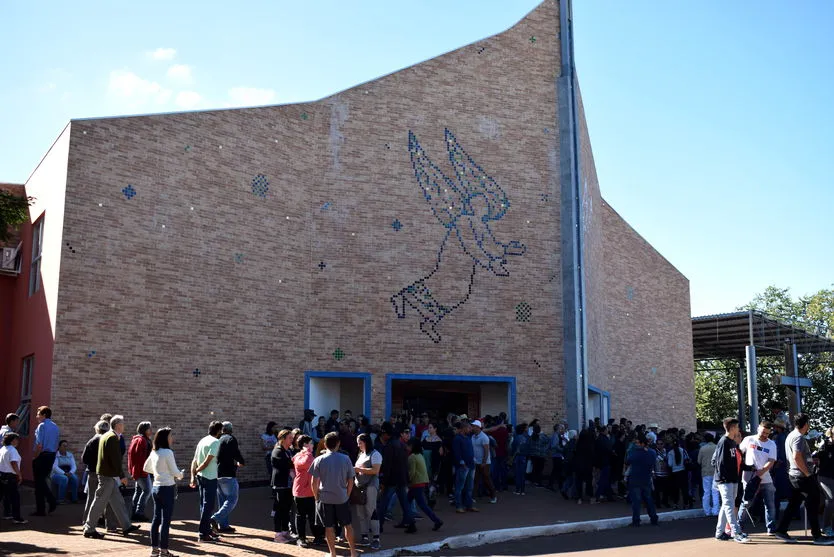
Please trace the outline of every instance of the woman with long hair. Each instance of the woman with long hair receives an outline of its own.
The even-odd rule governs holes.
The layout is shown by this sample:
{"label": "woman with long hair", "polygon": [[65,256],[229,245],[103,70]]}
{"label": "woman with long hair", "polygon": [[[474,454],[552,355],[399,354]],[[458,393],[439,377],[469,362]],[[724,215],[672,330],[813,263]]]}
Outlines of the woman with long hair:
{"label": "woman with long hair", "polygon": [[362,535],[357,545],[366,546],[370,545],[372,550],[380,550],[380,528],[379,521],[376,517],[377,500],[379,491],[379,473],[382,462],[382,455],[373,447],[373,443],[369,434],[363,433],[356,438],[359,452],[354,468],[355,474],[355,488],[365,492],[365,504],[350,505],[359,527],[357,531]]}
{"label": "woman with long hair", "polygon": [[443,441],[438,432],[436,422],[430,422],[427,426],[427,433],[425,439],[422,440],[423,454],[425,460],[430,483],[436,483],[440,468],[440,460],[443,453]]}
{"label": "woman with long hair", "polygon": [[319,416],[316,427],[314,429],[314,442],[318,444],[319,443],[323,443],[323,440],[327,432],[326,418],[323,416]]}
{"label": "woman with long hair", "polygon": [[312,489],[309,470],[315,458],[313,452],[314,444],[312,438],[306,435],[301,435],[297,442],[297,451],[292,460],[295,473],[292,490],[296,508],[295,521],[295,526],[298,537],[297,546],[304,548],[309,547],[306,537],[306,527],[308,522],[314,537],[313,545],[321,545],[325,543],[324,532],[315,522],[315,501]]}
{"label": "woman with long hair", "polygon": [[182,479],[185,473],[176,466],[174,454],[171,448],[175,438],[170,427],[164,427],[157,430],[152,443],[152,450],[143,467],[143,471],[153,476],[153,483],[151,492],[154,503],[154,513],[151,525],[151,543],[152,547],[151,556],[168,557],[174,557],[169,550],[169,532],[176,496],[176,481]]}
{"label": "woman with long hair", "polygon": [[672,443],[672,448],[667,455],[667,462],[671,470],[670,491],[674,499],[674,508],[677,509],[684,507],[689,509],[690,503],[689,499],[688,478],[688,473],[686,467],[689,457],[686,451],[681,447],[679,439],[673,436]]}
{"label": "woman with long hair", "polygon": [[289,534],[289,522],[293,499],[292,491],[293,483],[289,472],[293,469],[291,447],[293,439],[291,430],[285,429],[280,431],[277,437],[278,440],[271,454],[272,470],[271,486],[275,497],[274,510],[274,530],[275,534],[274,541],[280,543],[287,543],[291,541]]}

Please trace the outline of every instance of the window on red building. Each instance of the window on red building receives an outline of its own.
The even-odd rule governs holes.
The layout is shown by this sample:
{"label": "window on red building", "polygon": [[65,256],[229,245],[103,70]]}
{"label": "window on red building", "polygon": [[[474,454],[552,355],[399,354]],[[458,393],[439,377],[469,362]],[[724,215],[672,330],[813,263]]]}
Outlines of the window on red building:
{"label": "window on red building", "polygon": [[40,285],[40,274],[43,238],[43,229],[44,219],[43,217],[35,223],[33,230],[32,261],[31,259],[29,282],[29,297],[38,292]]}
{"label": "window on red building", "polygon": [[16,413],[20,416],[20,422],[17,431],[21,436],[25,436],[29,434],[30,415],[32,392],[32,380],[34,369],[34,354],[23,359],[20,404]]}

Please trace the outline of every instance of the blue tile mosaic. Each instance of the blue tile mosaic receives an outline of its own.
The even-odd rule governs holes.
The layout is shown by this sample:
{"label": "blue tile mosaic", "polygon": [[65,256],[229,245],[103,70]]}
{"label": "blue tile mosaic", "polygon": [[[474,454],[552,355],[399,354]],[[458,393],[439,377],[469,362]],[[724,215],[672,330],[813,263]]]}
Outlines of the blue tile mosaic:
{"label": "blue tile mosaic", "polygon": [[269,189],[269,182],[266,176],[262,174],[258,174],[253,178],[251,183],[252,193],[260,197],[265,198],[267,197],[267,193]]}
{"label": "blue tile mosaic", "polygon": [[129,185],[124,188],[121,190],[122,192],[128,200],[132,199],[133,197],[137,195],[137,192],[133,186],[129,184]]}

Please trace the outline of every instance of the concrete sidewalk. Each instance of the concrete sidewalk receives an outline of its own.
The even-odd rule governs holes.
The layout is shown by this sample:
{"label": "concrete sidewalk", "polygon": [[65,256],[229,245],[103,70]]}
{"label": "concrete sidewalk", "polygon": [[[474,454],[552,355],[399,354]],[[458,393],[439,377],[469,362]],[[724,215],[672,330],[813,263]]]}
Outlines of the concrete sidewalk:
{"label": "concrete sidewalk", "polygon": [[[560,495],[541,488],[529,488],[526,496],[519,496],[506,492],[499,495],[499,503],[492,505],[485,498],[478,503],[479,513],[457,514],[441,495],[435,510],[445,524],[438,533],[431,530],[432,523],[427,520],[418,521],[418,533],[409,535],[387,523],[381,538],[384,554],[391,554],[391,549],[412,546],[422,546],[456,536],[465,536],[478,532],[490,532],[534,526],[549,526],[570,523],[597,521],[604,519],[630,517],[630,508],[622,502],[593,505],[565,501]],[[196,540],[199,509],[197,494],[193,492],[181,493],[177,501],[170,535],[172,552],[185,555],[296,555],[300,556],[320,554],[324,548],[305,550],[293,545],[277,544],[272,541],[271,494],[268,487],[241,489],[240,501],[232,517],[232,523],[238,530],[235,534],[224,536],[222,544],[198,544]],[[102,541],[83,538],[81,524],[82,505],[61,505],[50,517],[25,517],[31,522],[24,526],[15,526],[8,521],[0,521],[0,554],[33,556],[44,555],[93,555],[119,553],[121,557],[136,557],[149,554],[149,523],[142,523],[140,532],[128,537],[110,534]],[[24,516],[33,510],[32,490],[24,489]],[[498,532],[490,535],[490,541],[500,541],[511,534]],[[546,528],[540,535],[555,534]],[[146,512],[151,515],[152,502]],[[340,553],[348,555],[346,546]],[[698,515],[696,510],[687,516]]]}

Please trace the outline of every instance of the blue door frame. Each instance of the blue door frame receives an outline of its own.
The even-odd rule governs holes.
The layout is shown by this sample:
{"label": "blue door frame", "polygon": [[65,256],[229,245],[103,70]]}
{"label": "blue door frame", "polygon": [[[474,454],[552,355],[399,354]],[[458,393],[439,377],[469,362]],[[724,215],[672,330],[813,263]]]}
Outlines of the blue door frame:
{"label": "blue door frame", "polygon": [[365,416],[370,418],[371,414],[371,373],[365,372],[339,372],[317,371],[305,371],[304,390],[304,409],[309,408],[310,402],[310,379],[315,377],[318,378],[340,378],[363,379],[364,392],[363,413]]}
{"label": "blue door frame", "polygon": [[592,392],[596,393],[600,395],[600,415],[605,416],[606,420],[611,419],[610,404],[610,393],[594,386],[589,384],[587,389]]}
{"label": "blue door frame", "polygon": [[497,383],[508,383],[509,399],[508,418],[511,424],[516,424],[516,378],[507,376],[470,376],[423,374],[396,374],[390,373],[386,374],[385,401],[385,414],[384,419],[386,419],[391,415],[392,407],[392,383],[396,380],[418,380],[460,382]]}

